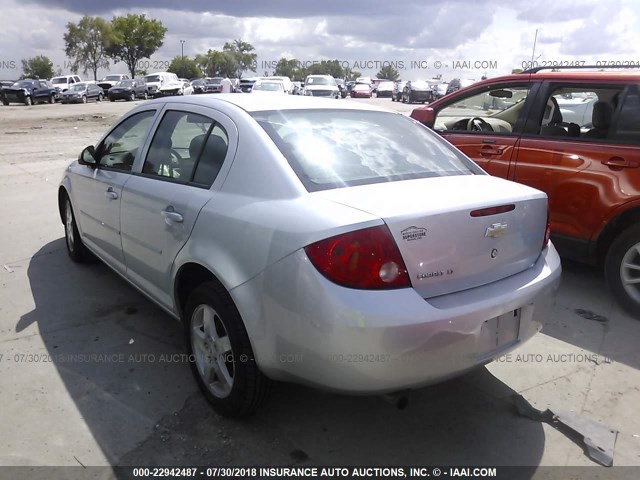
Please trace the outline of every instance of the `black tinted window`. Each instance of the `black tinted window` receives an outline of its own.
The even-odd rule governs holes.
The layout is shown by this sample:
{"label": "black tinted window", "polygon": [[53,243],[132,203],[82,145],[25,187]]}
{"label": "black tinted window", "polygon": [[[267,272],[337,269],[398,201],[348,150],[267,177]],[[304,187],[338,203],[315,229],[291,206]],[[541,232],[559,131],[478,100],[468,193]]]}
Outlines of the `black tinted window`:
{"label": "black tinted window", "polygon": [[613,140],[629,143],[640,143],[640,90],[638,86],[634,85],[629,87],[623,99],[615,129],[612,136]]}

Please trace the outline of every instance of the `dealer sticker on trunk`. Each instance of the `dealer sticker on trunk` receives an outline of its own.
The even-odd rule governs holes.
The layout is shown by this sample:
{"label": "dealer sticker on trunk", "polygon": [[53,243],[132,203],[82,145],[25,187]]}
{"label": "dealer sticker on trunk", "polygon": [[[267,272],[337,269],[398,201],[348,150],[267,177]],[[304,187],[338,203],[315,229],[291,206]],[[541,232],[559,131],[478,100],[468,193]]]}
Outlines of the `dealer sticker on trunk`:
{"label": "dealer sticker on trunk", "polygon": [[422,228],[414,226],[411,226],[401,231],[402,236],[404,241],[409,241],[420,240],[426,236],[427,230],[426,228]]}

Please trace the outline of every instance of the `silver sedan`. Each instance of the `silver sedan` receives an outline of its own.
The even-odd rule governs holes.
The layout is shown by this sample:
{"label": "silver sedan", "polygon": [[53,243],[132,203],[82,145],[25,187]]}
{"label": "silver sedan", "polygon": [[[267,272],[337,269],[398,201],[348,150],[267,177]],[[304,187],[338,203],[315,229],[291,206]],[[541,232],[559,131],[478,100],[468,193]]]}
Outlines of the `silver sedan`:
{"label": "silver sedan", "polygon": [[427,385],[478,367],[523,343],[539,331],[557,289],[561,270],[559,258],[549,239],[546,195],[540,191],[490,176],[444,140],[408,117],[359,103],[295,96],[222,95],[155,99],[133,109],[67,168],[59,189],[59,205],[70,259],[79,262],[95,255],[175,318],[183,320],[189,358],[198,383],[217,412],[230,416],[249,415],[265,398],[272,380],[299,382],[325,389],[356,394],[385,393]]}

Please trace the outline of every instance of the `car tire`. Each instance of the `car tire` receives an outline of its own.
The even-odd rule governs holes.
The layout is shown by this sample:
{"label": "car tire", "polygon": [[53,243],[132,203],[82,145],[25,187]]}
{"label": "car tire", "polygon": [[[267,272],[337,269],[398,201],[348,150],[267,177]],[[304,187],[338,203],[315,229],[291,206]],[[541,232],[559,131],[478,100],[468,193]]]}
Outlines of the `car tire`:
{"label": "car tire", "polygon": [[147,100],[148,98],[148,92],[145,91],[144,94],[143,98],[145,99],[143,100]]}
{"label": "car tire", "polygon": [[133,92],[131,92],[128,99],[130,101],[135,101],[135,93]]}
{"label": "car tire", "polygon": [[115,98],[110,96],[109,98],[110,102],[114,102],[115,100]]}
{"label": "car tire", "polygon": [[55,97],[52,95],[51,95],[48,100],[50,104],[55,104]]}
{"label": "car tire", "polygon": [[67,252],[72,261],[79,263],[85,263],[89,257],[89,253],[80,236],[72,206],[68,195],[65,195],[63,207],[63,217],[65,229],[65,239],[67,248]]}
{"label": "car tire", "polygon": [[271,381],[259,370],[254,357],[249,338],[241,317],[230,295],[218,281],[209,281],[195,288],[188,298],[183,318],[189,359],[194,376],[205,396],[216,412],[224,416],[239,418],[252,414],[266,399],[271,387]]}
{"label": "car tire", "polygon": [[2,100],[3,105],[7,106],[9,105],[9,101],[6,100]]}
{"label": "car tire", "polygon": [[605,259],[605,277],[608,285],[614,297],[626,311],[640,319],[640,283],[632,283],[630,282],[640,280],[640,223],[628,228],[618,235],[610,246]]}
{"label": "car tire", "polygon": [[97,102],[102,102],[103,95],[101,94],[99,94],[97,98]]}
{"label": "car tire", "polygon": [[30,95],[26,96],[24,102],[26,106],[30,106],[33,105],[33,101]]}
{"label": "car tire", "polygon": [[82,97],[82,103],[87,103],[87,98],[84,94]]}

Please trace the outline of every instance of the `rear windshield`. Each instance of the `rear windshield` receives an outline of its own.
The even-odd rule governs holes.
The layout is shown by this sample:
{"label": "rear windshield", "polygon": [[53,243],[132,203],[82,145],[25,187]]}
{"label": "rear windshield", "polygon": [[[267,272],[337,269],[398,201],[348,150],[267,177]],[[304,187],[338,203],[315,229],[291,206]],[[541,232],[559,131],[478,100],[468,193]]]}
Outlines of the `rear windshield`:
{"label": "rear windshield", "polygon": [[252,114],[279,148],[308,191],[315,191],[359,185],[440,176],[479,174],[483,173],[476,165],[427,128],[400,114],[380,112],[327,109],[256,112]]}
{"label": "rear windshield", "polygon": [[160,81],[160,77],[157,75],[156,75],[145,76],[145,80],[150,83],[154,82],[158,82]]}
{"label": "rear windshield", "polygon": [[336,84],[334,79],[332,79],[325,77],[308,77],[306,81],[307,86],[308,85],[334,85]]}

